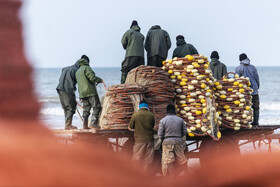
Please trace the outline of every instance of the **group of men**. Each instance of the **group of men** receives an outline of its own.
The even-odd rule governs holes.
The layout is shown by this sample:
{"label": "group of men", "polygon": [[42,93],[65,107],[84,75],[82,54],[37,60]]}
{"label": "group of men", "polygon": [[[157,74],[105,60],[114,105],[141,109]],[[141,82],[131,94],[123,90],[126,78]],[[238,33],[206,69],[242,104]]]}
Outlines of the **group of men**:
{"label": "group of men", "polygon": [[[160,121],[158,132],[159,141],[161,142],[162,146],[162,172],[163,176],[170,175],[186,170],[187,159],[184,154],[185,148],[185,137],[187,132],[186,127],[184,120],[176,115],[175,107],[172,103],[166,106],[166,116],[162,119]],[[128,129],[134,132],[135,143],[133,149],[133,160],[137,162],[141,163],[146,174],[151,174],[152,167],[154,155],[154,129],[155,121],[154,114],[149,111],[148,105],[146,101],[142,100],[139,106],[139,111],[133,114]]]}
{"label": "group of men", "polygon": [[[121,77],[121,81],[122,85],[125,82],[128,72],[132,69],[145,64],[144,59],[144,47],[147,53],[147,65],[150,66],[162,67],[162,61],[166,60],[168,55],[168,51],[171,47],[171,40],[169,34],[158,25],[152,26],[148,32],[146,38],[141,34],[140,30],[141,30],[136,20],[134,20],[131,25],[129,30],[125,32],[122,38],[121,42],[126,52],[124,61],[122,62],[121,69],[122,74]],[[198,52],[193,45],[186,43],[184,36],[180,35],[176,37],[177,43],[177,47],[173,53],[173,57],[184,57],[189,54],[189,55],[198,54]]]}
{"label": "group of men", "polygon": [[[92,128],[99,129],[98,122],[99,116],[101,109],[101,105],[98,94],[96,89],[96,85],[102,82],[102,79],[95,75],[95,73],[89,65],[90,59],[86,55],[82,55],[81,59],[78,60],[74,65],[63,68],[61,74],[57,88],[56,88],[58,93],[61,104],[64,111],[65,119],[65,129],[69,130],[73,129],[77,129],[77,127],[72,125],[72,120],[76,110],[77,106],[76,98],[75,94],[76,88],[76,84],[78,84],[78,88],[79,96],[83,104],[83,115],[82,113],[83,121],[83,129],[87,129]],[[92,107],[93,111],[90,124],[88,124],[90,113]]]}
{"label": "group of men", "polygon": [[[76,84],[78,84],[79,97],[83,104],[83,129],[95,128],[99,128],[98,122],[101,106],[98,94],[96,89],[96,85],[102,82],[102,78],[97,77],[89,65],[90,59],[84,54],[74,65],[63,68],[61,74],[57,88],[56,87],[65,116],[65,129],[77,129],[77,127],[72,125],[72,119],[77,107],[76,96],[75,98]],[[123,47],[126,51],[125,59],[122,63],[121,72],[122,70],[121,83],[125,82],[128,72],[134,68],[144,64],[144,47],[147,52],[147,65],[151,66],[162,67],[162,61],[166,60],[171,44],[169,34],[158,25],[152,26],[148,32],[146,38],[141,34],[137,21],[133,21],[129,30],[122,37],[122,43]],[[182,118],[176,116],[175,107],[172,103],[166,107],[166,116],[160,122],[158,132],[158,137],[162,144],[162,172],[164,176],[173,173],[175,160],[183,171],[186,168],[187,160],[184,153],[185,147],[186,126]],[[143,163],[145,171],[148,171],[153,162],[154,152],[154,129],[155,121],[154,114],[149,111],[147,102],[143,99],[140,103],[138,112],[134,113],[129,124],[129,130],[134,131],[135,143],[133,150],[133,160],[138,161]],[[259,100],[258,91],[260,84],[257,69],[251,64],[249,59],[245,53],[239,55],[240,64],[235,71],[238,75],[250,78],[253,99],[254,119],[252,125],[258,125],[259,113]],[[194,46],[187,43],[181,34],[176,37],[177,44],[172,57],[176,57],[180,58],[189,55],[199,54]],[[227,67],[219,61],[219,55],[217,51],[212,51],[211,57],[210,68],[215,79],[221,79],[227,72]],[[91,107],[93,109],[92,118],[88,125]]]}
{"label": "group of men", "polygon": [[[260,86],[259,76],[256,67],[250,64],[250,60],[245,53],[243,53],[239,55],[239,57],[240,65],[236,67],[235,72],[237,74],[240,76],[248,77],[250,79],[251,87],[253,90],[252,96],[253,120],[252,125],[254,126],[259,125],[259,111],[260,109],[259,104],[260,106],[259,99],[258,90]],[[227,74],[227,68],[224,64],[219,61],[219,55],[217,51],[213,51],[211,54],[210,59],[211,57],[210,68],[211,70],[214,78],[220,80],[224,77],[223,76]]]}

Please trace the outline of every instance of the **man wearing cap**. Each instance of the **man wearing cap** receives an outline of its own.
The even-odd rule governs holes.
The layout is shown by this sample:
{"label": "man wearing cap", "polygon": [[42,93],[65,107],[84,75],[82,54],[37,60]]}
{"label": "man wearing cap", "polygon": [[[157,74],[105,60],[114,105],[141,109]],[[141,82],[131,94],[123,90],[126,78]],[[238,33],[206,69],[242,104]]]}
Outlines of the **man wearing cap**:
{"label": "man wearing cap", "polygon": [[169,104],[166,108],[166,116],[162,119],[161,120],[159,125],[158,134],[159,138],[163,141],[162,144],[162,172],[164,176],[174,174],[174,171],[175,167],[174,163],[176,163],[176,168],[177,174],[181,171],[186,171],[187,169],[187,158],[186,158],[184,153],[185,149],[185,144],[184,140],[183,140],[186,135],[187,132],[185,123],[183,119],[177,116],[175,110],[175,106],[171,104]]}
{"label": "man wearing cap", "polygon": [[148,169],[151,165],[153,161],[154,153],[154,137],[153,139],[154,131],[155,119],[153,113],[149,111],[148,105],[146,101],[144,100],[143,99],[140,103],[138,112],[134,113],[129,124],[128,129],[132,131],[134,131],[134,135],[135,143],[133,149],[133,160],[139,162],[143,163],[144,169],[145,172],[148,173]]}
{"label": "man wearing cap", "polygon": [[173,52],[173,56],[172,58],[176,57],[181,58],[185,57],[186,55],[190,55],[199,54],[197,50],[192,44],[186,43],[186,40],[185,42],[184,36],[180,35],[179,34],[176,38],[176,43],[177,47],[175,48]]}
{"label": "man wearing cap", "polygon": [[72,125],[72,120],[76,110],[76,106],[77,106],[75,93],[76,89],[76,83],[77,83],[76,79],[75,74],[79,68],[79,65],[78,60],[74,65],[63,68],[61,74],[59,81],[59,83],[56,89],[58,93],[60,101],[61,104],[64,111],[65,119],[65,128],[66,130],[77,129],[77,127]]}
{"label": "man wearing cap", "polygon": [[211,70],[214,78],[220,80],[221,80],[224,75],[227,74],[227,68],[224,64],[219,61],[219,55],[217,51],[213,51],[211,54],[210,59],[211,57],[210,68]]}
{"label": "man wearing cap", "polygon": [[[78,85],[79,96],[82,101],[83,105],[83,129],[95,128],[99,128],[98,124],[99,116],[101,109],[101,105],[98,94],[96,89],[96,85],[102,82],[102,79],[96,76],[95,73],[89,65],[90,59],[85,55],[84,54],[78,62],[79,64],[79,69],[76,73],[76,77]],[[93,110],[91,122],[88,127],[88,119],[90,115],[90,111],[92,107],[94,109]]]}
{"label": "man wearing cap", "polygon": [[145,48],[147,52],[147,65],[150,66],[162,67],[163,66],[162,63],[167,58],[168,54],[168,50],[170,49],[171,45],[171,41],[168,33],[164,30],[158,25],[154,25],[156,26],[152,26],[148,32],[145,41]]}
{"label": "man wearing cap", "polygon": [[134,20],[131,25],[129,30],[123,35],[121,42],[124,49],[126,50],[125,59],[122,63],[121,72],[122,72],[121,79],[121,84],[125,83],[126,78],[129,71],[132,69],[144,64],[144,47],[143,43],[144,41],[144,37],[140,32],[141,29],[138,25],[137,21]]}
{"label": "man wearing cap", "polygon": [[236,66],[235,73],[236,73],[240,76],[248,77],[250,80],[251,85],[250,86],[253,90],[252,97],[252,101],[253,105],[252,107],[254,111],[253,116],[254,119],[253,120],[252,125],[259,125],[259,109],[260,111],[259,104],[259,99],[258,90],[260,86],[259,76],[257,71],[256,67],[250,64],[250,60],[245,53],[243,53],[239,55],[240,64],[237,68]]}

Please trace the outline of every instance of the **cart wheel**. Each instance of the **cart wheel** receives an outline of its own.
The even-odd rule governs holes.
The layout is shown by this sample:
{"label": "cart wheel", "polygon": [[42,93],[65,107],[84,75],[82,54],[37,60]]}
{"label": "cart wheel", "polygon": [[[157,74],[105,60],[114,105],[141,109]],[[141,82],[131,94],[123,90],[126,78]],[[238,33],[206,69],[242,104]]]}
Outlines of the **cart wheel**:
{"label": "cart wheel", "polygon": [[233,154],[240,155],[240,151],[238,143],[238,141],[235,141],[233,138],[224,136],[218,141],[216,141],[209,137],[204,137],[206,138],[202,140],[199,150],[200,154],[200,161],[201,165],[203,165],[210,161],[219,157],[221,157],[227,154]]}

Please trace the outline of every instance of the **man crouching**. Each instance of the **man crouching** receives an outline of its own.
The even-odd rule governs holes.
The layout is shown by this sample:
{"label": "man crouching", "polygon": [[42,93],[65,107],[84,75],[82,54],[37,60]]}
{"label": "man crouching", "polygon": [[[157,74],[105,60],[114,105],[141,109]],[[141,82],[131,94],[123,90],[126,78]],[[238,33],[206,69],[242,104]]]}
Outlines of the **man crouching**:
{"label": "man crouching", "polygon": [[182,118],[181,118],[177,116],[176,117],[175,106],[171,104],[169,104],[166,109],[166,113],[167,115],[162,119],[161,120],[159,126],[158,135],[161,140],[163,140],[162,145],[162,172],[164,176],[174,174],[174,164],[175,160],[178,165],[180,166],[176,168],[177,172],[188,169],[187,168],[187,158],[186,158],[184,153],[185,149],[184,141],[182,139],[186,134],[187,132],[185,124]]}

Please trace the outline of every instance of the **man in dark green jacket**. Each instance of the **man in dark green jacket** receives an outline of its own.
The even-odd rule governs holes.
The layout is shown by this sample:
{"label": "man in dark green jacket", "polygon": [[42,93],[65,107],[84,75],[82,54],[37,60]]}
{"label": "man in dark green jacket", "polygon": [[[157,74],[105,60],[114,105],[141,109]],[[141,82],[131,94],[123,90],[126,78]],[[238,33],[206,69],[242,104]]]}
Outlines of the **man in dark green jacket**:
{"label": "man in dark green jacket", "polygon": [[140,28],[138,25],[137,21],[134,20],[131,25],[130,29],[123,35],[121,43],[122,43],[123,47],[126,51],[125,59],[122,63],[121,72],[122,72],[121,79],[121,85],[125,82],[128,72],[132,69],[144,64],[144,48],[143,44],[144,40],[144,36],[140,33]]}
{"label": "man in dark green jacket", "polygon": [[64,111],[65,119],[65,129],[69,130],[72,129],[77,129],[77,127],[76,126],[72,126],[72,120],[76,110],[76,106],[77,106],[75,93],[76,89],[76,83],[77,83],[75,75],[79,67],[78,63],[77,61],[74,65],[63,68],[61,74],[59,81],[59,83],[56,89],[58,93],[61,104]]}
{"label": "man in dark green jacket", "polygon": [[219,61],[219,55],[217,51],[213,51],[211,54],[210,59],[211,57],[210,68],[211,70],[214,78],[220,80],[221,80],[224,75],[227,74],[227,68],[224,64]]}
{"label": "man in dark green jacket", "polygon": [[[98,124],[99,116],[101,108],[101,104],[99,98],[96,88],[96,85],[101,82],[102,82],[102,79],[96,76],[95,73],[89,65],[89,58],[85,55],[84,54],[78,62],[79,64],[79,69],[76,73],[76,77],[78,85],[79,96],[83,103],[83,129],[95,128],[99,128]],[[90,113],[91,108],[93,108],[92,120],[88,128],[88,120]]]}
{"label": "man in dark green jacket", "polygon": [[184,36],[180,35],[179,34],[176,38],[176,43],[177,47],[175,48],[173,52],[173,56],[172,58],[176,57],[181,58],[185,57],[186,55],[190,55],[199,54],[196,48],[191,44],[186,43],[185,38],[184,40]]}
{"label": "man in dark green jacket", "polygon": [[149,111],[147,102],[144,100],[140,102],[140,103],[138,112],[134,113],[129,124],[128,130],[134,131],[134,135],[135,143],[133,149],[133,160],[139,162],[141,161],[144,165],[144,170],[147,174],[148,170],[148,167],[150,167],[153,161],[154,153],[154,137],[153,139],[154,132],[153,127],[154,129],[155,119],[153,113]]}
{"label": "man in dark green jacket", "polygon": [[168,55],[168,50],[170,49],[171,45],[171,41],[168,33],[164,30],[162,30],[160,26],[156,25],[151,27],[147,34],[145,42],[145,48],[147,52],[147,58],[148,60],[147,65],[151,66],[162,67],[162,61],[166,60],[166,59]]}

